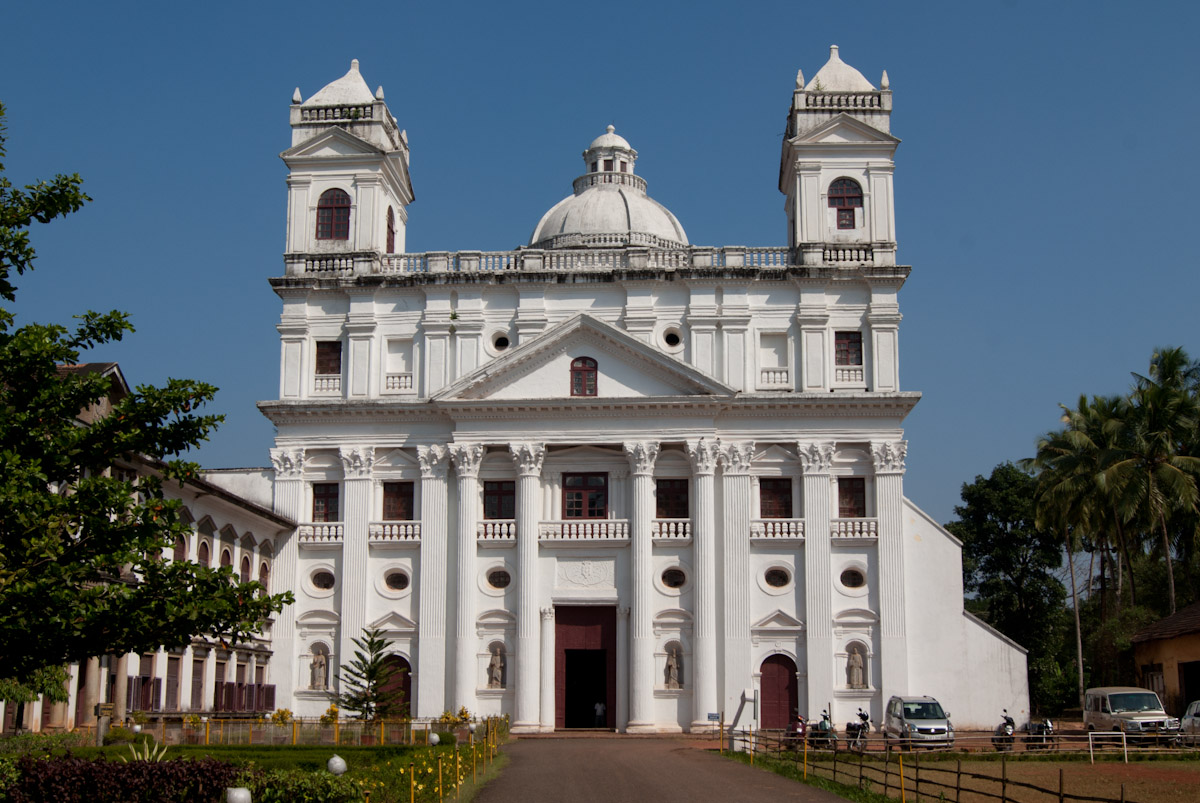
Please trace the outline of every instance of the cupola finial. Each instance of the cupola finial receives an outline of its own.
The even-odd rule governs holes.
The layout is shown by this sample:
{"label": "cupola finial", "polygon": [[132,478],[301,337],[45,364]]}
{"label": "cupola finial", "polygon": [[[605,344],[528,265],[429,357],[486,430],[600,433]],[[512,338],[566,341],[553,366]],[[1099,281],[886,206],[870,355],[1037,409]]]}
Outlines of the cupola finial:
{"label": "cupola finial", "polygon": [[375,93],[375,98],[378,100],[384,100],[384,91],[382,85],[379,85]]}
{"label": "cupola finial", "polygon": [[805,84],[804,77],[802,70],[798,69],[796,76],[796,89],[802,90]]}
{"label": "cupola finial", "polygon": [[880,85],[880,90],[889,90],[890,86],[890,83],[887,71],[883,69]]}
{"label": "cupola finial", "polygon": [[296,87],[293,94],[292,99],[292,104],[297,104],[302,103],[302,96],[299,87]]}
{"label": "cupola finial", "polygon": [[351,72],[359,72],[359,63],[358,59],[352,59],[351,66]]}
{"label": "cupola finial", "polygon": [[609,124],[606,128],[606,132],[609,134],[613,134],[615,132],[615,128],[613,125]]}
{"label": "cupola finial", "polygon": [[839,52],[839,48],[836,44],[830,45],[830,60],[840,60]]}

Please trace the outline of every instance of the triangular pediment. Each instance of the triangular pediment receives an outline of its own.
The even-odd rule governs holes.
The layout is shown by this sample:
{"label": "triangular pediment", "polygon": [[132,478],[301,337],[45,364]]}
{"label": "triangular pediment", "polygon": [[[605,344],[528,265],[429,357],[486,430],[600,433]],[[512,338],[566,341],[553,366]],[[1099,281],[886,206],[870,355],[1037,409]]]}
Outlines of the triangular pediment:
{"label": "triangular pediment", "polygon": [[378,619],[368,624],[368,629],[376,629],[384,631],[388,633],[415,633],[416,629],[416,623],[412,620],[402,615],[395,612],[391,612]]}
{"label": "triangular pediment", "polygon": [[573,398],[579,401],[613,399],[692,396],[725,397],[735,395],[733,389],[701,371],[664,353],[613,325],[585,314],[579,314],[550,328],[537,337],[466,375],[434,396],[437,401],[571,399],[571,365],[576,358],[589,357],[596,361],[596,396]]}
{"label": "triangular pediment", "polygon": [[796,137],[791,141],[797,144],[836,143],[881,143],[898,144],[900,140],[867,124],[843,112],[816,128]]}
{"label": "triangular pediment", "polygon": [[789,614],[778,609],[773,612],[752,626],[753,631],[767,630],[772,631],[788,630],[792,631],[797,630],[801,630],[805,627],[802,622]]}
{"label": "triangular pediment", "polygon": [[380,155],[384,153],[379,148],[339,127],[329,127],[316,136],[297,145],[281,153],[281,157],[285,160],[296,158],[321,157],[335,157],[339,156],[350,157],[366,155]]}

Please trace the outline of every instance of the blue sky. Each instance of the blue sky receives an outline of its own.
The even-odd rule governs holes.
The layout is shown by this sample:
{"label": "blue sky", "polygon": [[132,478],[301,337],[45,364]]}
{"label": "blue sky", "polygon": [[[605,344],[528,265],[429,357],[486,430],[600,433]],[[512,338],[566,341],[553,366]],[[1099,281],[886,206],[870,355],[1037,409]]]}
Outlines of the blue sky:
{"label": "blue sky", "polygon": [[119,361],[133,383],[161,383],[168,375],[203,379],[221,387],[216,406],[228,421],[196,457],[206,466],[266,465],[273,430],[253,405],[278,394],[277,304],[266,278],[282,273],[286,171],[277,154],[289,145],[288,106],[295,86],[307,97],[359,60],[369,86],[384,85],[389,106],[409,135],[416,200],[409,210],[408,250],[510,249],[525,242],[542,212],[570,191],[584,146],[610,123],[635,146],[651,195],[675,213],[696,245],[784,245],[787,231],[777,180],[782,127],[797,68],[811,77],[827,58],[830,44],[875,83],[886,68],[894,94],[893,133],[901,138],[895,187],[900,261],[914,268],[901,296],[901,382],[926,395],[908,421],[908,496],[939,520],[950,520],[961,484],[1002,461],[1030,455],[1037,435],[1057,425],[1057,405],[1087,393],[1122,393],[1158,345],[1181,345],[1198,357],[1196,223],[1199,162],[1195,157],[1198,5],[1194,3],[1010,2],[976,3],[644,2],[635,3],[238,3],[18,3],[5,8],[0,97],[8,109],[8,177],[19,185],[60,172],[79,172],[95,201],[82,212],[35,231],[40,267],[20,282],[20,318],[59,323],[89,308],[130,311],[138,333],[89,358]]}

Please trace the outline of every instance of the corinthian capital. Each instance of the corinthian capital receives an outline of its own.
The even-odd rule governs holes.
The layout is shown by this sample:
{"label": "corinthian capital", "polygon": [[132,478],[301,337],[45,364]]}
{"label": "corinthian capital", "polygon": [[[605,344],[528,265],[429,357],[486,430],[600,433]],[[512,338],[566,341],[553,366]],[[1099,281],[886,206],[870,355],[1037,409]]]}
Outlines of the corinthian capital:
{"label": "corinthian capital", "polygon": [[753,441],[736,441],[730,442],[718,441],[719,458],[726,475],[745,475],[750,473],[755,448]]}
{"label": "corinthian capital", "polygon": [[303,476],[306,454],[303,448],[292,449],[272,448],[269,453],[277,478],[284,479],[297,479]]}
{"label": "corinthian capital", "polygon": [[475,443],[454,443],[449,446],[450,454],[454,462],[456,473],[459,477],[477,477],[482,460],[486,452],[486,448],[483,444]]}
{"label": "corinthian capital", "polygon": [[719,457],[719,444],[714,440],[702,438],[696,441],[690,441],[686,443],[687,453],[696,474],[710,474],[714,473]]}
{"label": "corinthian capital", "polygon": [[653,473],[654,467],[660,448],[660,443],[653,441],[624,442],[624,450],[630,465],[631,470],[634,475],[644,475]]}
{"label": "corinthian capital", "polygon": [[537,476],[541,474],[545,453],[544,444],[528,442],[516,442],[508,444],[514,466],[520,476]]}
{"label": "corinthian capital", "polygon": [[353,447],[339,447],[339,456],[343,465],[344,474],[345,478],[363,478],[371,476],[374,460],[374,447],[353,446]]}
{"label": "corinthian capital", "polygon": [[834,442],[826,441],[819,442],[798,442],[797,451],[805,474],[824,474],[830,471],[836,449]]}
{"label": "corinthian capital", "polygon": [[905,469],[905,461],[907,449],[907,440],[894,441],[872,442],[871,451],[876,473],[903,473]]}
{"label": "corinthian capital", "polygon": [[448,468],[449,452],[445,445],[436,444],[419,446],[417,452],[420,470],[423,477],[445,477]]}

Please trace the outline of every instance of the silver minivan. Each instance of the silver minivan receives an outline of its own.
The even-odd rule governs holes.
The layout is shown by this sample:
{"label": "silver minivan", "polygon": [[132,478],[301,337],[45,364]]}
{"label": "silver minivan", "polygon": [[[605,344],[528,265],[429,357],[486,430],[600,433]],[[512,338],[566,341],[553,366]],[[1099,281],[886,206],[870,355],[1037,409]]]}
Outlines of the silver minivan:
{"label": "silver minivan", "polygon": [[1132,737],[1162,739],[1173,739],[1179,736],[1181,720],[1167,715],[1161,702],[1156,693],[1150,690],[1133,687],[1099,687],[1086,690],[1083,716],[1085,728],[1089,731],[1108,732],[1120,731]]}
{"label": "silver minivan", "polygon": [[916,697],[893,696],[889,701],[885,710],[883,729],[885,739],[898,739],[901,747],[927,746],[932,747],[952,747],[954,742],[954,732],[949,713],[944,711],[938,700],[928,696]]}

